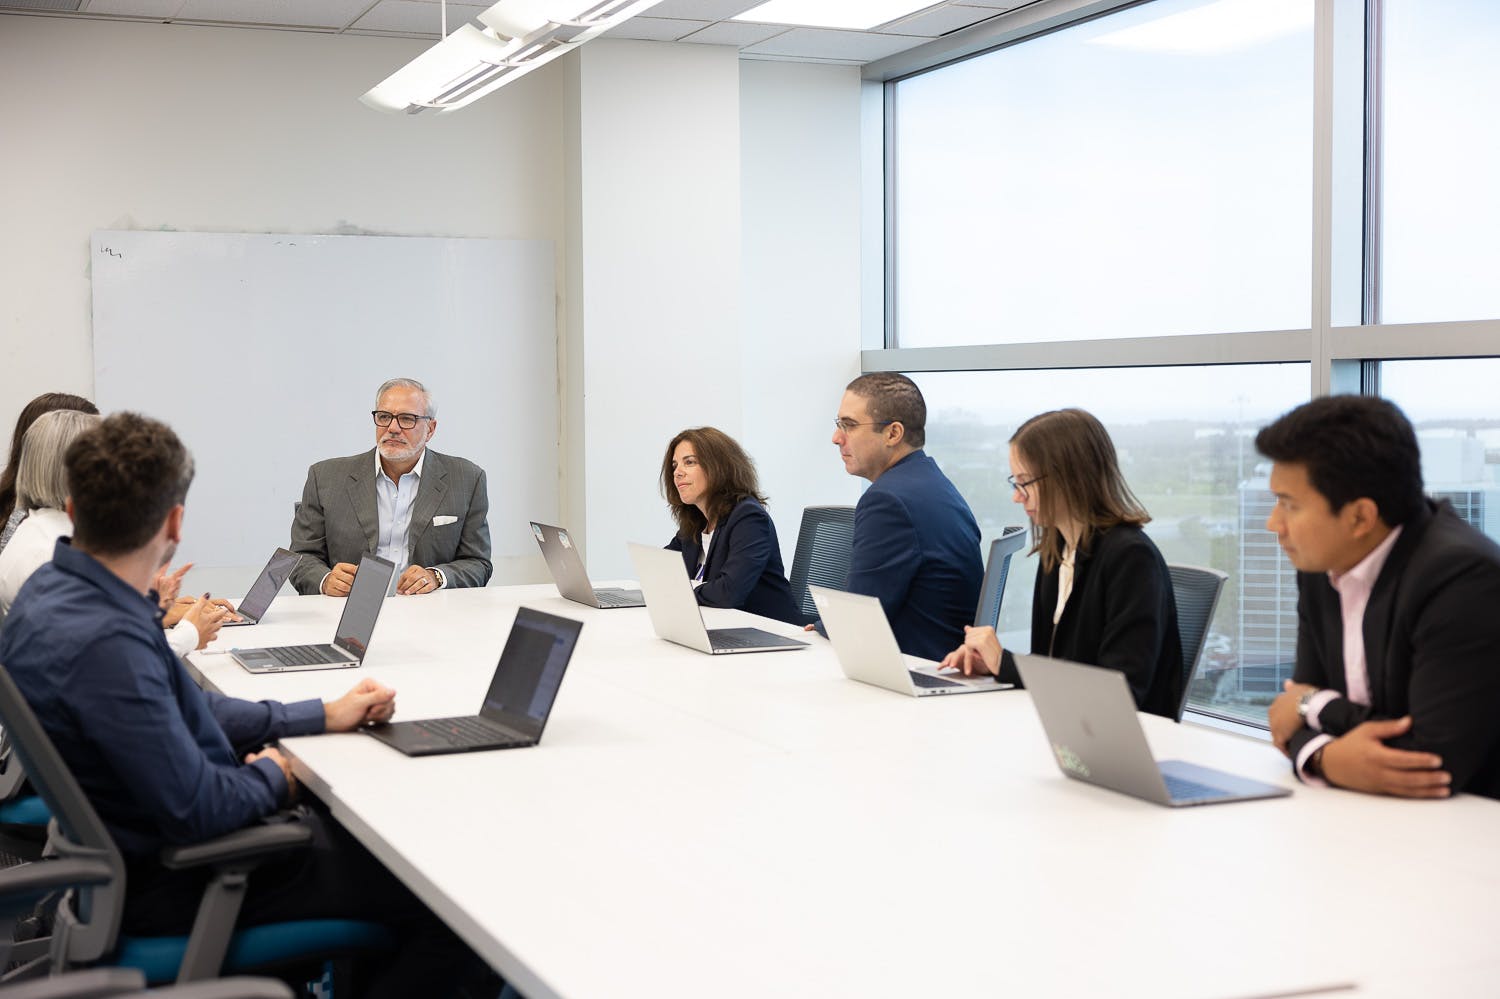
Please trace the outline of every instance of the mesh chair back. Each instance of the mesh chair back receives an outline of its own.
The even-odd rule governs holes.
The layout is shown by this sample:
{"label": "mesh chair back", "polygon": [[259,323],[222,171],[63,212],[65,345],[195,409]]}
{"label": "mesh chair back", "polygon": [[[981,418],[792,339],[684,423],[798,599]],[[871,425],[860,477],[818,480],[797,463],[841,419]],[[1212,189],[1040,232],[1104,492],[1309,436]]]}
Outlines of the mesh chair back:
{"label": "mesh chair back", "polygon": [[992,541],[989,552],[974,621],[975,626],[996,627],[1002,602],[1012,556],[1024,546],[1028,535],[1027,528],[1020,526],[1008,526],[1003,529],[1001,536]]}
{"label": "mesh chair back", "polygon": [[13,749],[37,792],[52,812],[48,845],[62,858],[78,857],[105,861],[113,875],[108,885],[74,890],[72,903],[58,906],[53,936],[52,957],[54,968],[95,961],[114,950],[124,901],[125,877],[124,861],[105,826],[6,669],[0,665],[0,717],[10,737]]}
{"label": "mesh chair back", "polygon": [[851,556],[854,521],[854,508],[849,506],[817,506],[804,509],[789,580],[793,599],[802,624],[811,624],[819,618],[808,588],[809,584],[840,590],[846,590]]}
{"label": "mesh chair back", "polygon": [[1184,711],[1189,687],[1197,666],[1223,585],[1228,578],[1226,573],[1215,569],[1189,566],[1168,565],[1175,599],[1182,656],[1181,690],[1175,718],[1180,721]]}

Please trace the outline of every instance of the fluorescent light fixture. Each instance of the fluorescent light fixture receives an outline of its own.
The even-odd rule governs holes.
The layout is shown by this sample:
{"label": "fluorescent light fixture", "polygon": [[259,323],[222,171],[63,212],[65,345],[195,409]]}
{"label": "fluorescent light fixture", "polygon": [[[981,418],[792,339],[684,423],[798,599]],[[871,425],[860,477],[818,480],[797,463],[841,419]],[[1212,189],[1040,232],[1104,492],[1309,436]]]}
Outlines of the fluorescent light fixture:
{"label": "fluorescent light fixture", "polygon": [[660,2],[656,0],[501,0],[476,16],[483,29],[465,24],[360,97],[363,103],[379,110],[409,113],[446,112],[465,106]]}
{"label": "fluorescent light fixture", "polygon": [[[1314,14],[1314,0],[1220,0],[1205,6],[1162,17],[1095,37],[1090,43],[1138,51],[1184,53],[1220,53],[1248,47],[1311,28]],[[1149,11],[1149,6],[1138,10]]]}
{"label": "fluorescent light fixture", "polygon": [[736,16],[730,20],[862,30],[866,30],[934,5],[935,0],[768,0],[758,6]]}

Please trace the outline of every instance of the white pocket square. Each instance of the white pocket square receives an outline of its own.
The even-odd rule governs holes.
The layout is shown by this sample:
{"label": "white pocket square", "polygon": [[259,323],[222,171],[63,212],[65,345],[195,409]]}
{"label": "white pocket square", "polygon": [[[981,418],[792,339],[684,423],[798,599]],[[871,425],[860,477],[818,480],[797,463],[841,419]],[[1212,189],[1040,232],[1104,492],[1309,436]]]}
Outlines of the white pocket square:
{"label": "white pocket square", "polygon": [[439,515],[432,518],[432,526],[437,527],[445,526],[457,522],[458,518],[452,515]]}

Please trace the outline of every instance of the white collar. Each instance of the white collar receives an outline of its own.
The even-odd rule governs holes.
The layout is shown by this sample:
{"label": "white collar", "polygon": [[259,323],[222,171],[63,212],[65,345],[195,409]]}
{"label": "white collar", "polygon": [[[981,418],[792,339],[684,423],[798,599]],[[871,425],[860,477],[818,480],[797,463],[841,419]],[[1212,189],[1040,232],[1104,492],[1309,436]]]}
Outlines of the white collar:
{"label": "white collar", "polygon": [[[424,446],[415,465],[411,471],[406,474],[415,476],[419,483],[421,478],[427,452],[427,448]],[[380,453],[377,445],[374,456],[377,479],[384,476],[388,481],[394,481],[386,474],[381,461]]]}

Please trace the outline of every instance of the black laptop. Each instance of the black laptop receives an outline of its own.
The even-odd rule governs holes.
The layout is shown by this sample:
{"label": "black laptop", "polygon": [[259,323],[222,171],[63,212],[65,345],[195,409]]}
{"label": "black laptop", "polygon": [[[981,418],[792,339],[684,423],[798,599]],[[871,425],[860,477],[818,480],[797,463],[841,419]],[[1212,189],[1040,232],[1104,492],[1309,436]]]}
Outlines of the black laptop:
{"label": "black laptop", "polygon": [[300,560],[299,555],[283,548],[277,548],[236,609],[239,619],[223,621],[223,627],[244,626],[258,624]]}
{"label": "black laptop", "polygon": [[582,627],[581,622],[521,606],[517,614],[479,715],[389,723],[365,728],[366,733],[412,757],[532,746],[538,744]]}

